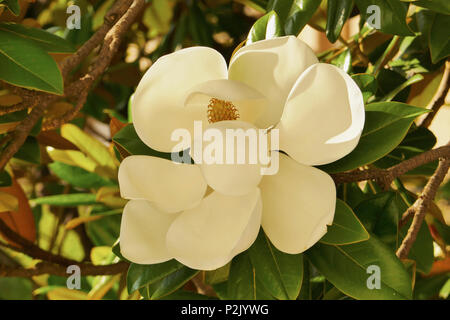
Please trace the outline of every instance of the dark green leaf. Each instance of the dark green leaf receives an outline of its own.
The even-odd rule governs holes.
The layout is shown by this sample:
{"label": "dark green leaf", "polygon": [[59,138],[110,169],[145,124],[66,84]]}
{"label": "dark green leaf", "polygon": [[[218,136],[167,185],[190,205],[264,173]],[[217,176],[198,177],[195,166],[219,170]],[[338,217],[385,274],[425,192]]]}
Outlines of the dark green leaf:
{"label": "dark green leaf", "polygon": [[[355,208],[355,211],[362,222],[370,232],[374,234],[394,251],[396,251],[400,245],[407,232],[409,224],[407,224],[398,231],[398,224],[403,214],[410,205],[405,203],[404,197],[398,192],[387,192],[378,194],[373,197],[362,202]],[[408,258],[416,261],[417,269],[422,272],[428,273],[433,262],[433,249],[432,240],[425,222],[420,229],[417,238],[410,251]]]}
{"label": "dark green leaf", "polygon": [[352,60],[351,51],[348,49],[347,49],[340,54],[334,59],[330,62],[345,71],[346,73],[350,73],[352,68]]}
{"label": "dark green leaf", "polygon": [[121,129],[113,138],[113,142],[121,147],[125,150],[132,155],[148,155],[167,159],[171,159],[171,153],[166,153],[160,152],[152,149],[143,143],[138,136],[134,128],[134,124],[129,124]]}
{"label": "dark green leaf", "polygon": [[326,35],[329,40],[333,43],[339,38],[341,31],[351,12],[354,4],[354,0],[328,0],[327,5],[327,16]]}
{"label": "dark green leaf", "polygon": [[449,29],[450,21],[450,15],[436,14],[434,18],[433,23],[430,30],[429,43],[432,61],[433,63],[437,63],[440,60],[450,55],[450,33]]}
{"label": "dark green leaf", "polygon": [[250,44],[260,40],[275,38],[283,35],[283,32],[278,15],[275,11],[271,11],[256,21],[252,27],[249,33],[246,44]]}
{"label": "dark green leaf", "polygon": [[[312,263],[334,286],[345,294],[356,299],[367,299],[371,300],[386,299],[412,299],[412,286],[411,277],[402,264],[392,251],[374,236],[371,236],[369,240],[353,244],[342,246],[327,245],[319,243],[307,251],[307,256]],[[380,268],[380,289],[369,289],[367,285],[368,280],[371,275],[368,271],[368,266],[376,266]]]}
{"label": "dark green leaf", "polygon": [[230,270],[229,278],[221,290],[220,286],[216,285],[214,287],[220,296],[225,299],[248,300],[273,299],[266,291],[256,275],[255,274],[255,269],[252,265],[249,255],[245,252],[237,256],[232,260]]}
{"label": "dark green leaf", "polygon": [[0,29],[0,79],[17,86],[58,94],[63,94],[63,80],[59,69],[55,61],[47,52],[34,42],[16,35],[4,29]]}
{"label": "dark green leaf", "polygon": [[143,265],[131,263],[127,274],[127,284],[128,292],[131,293],[141,288],[157,281],[182,268],[183,268],[183,265],[175,260],[171,260],[166,262],[157,264],[149,265]]}
{"label": "dark green leaf", "polygon": [[445,15],[450,15],[450,2],[447,0],[418,0],[413,2],[414,5],[429,9],[434,11],[438,13],[447,14]]}
{"label": "dark green leaf", "polygon": [[[426,128],[422,127],[418,127],[410,131],[400,145],[387,155],[374,163],[375,166],[382,168],[387,168],[397,164],[405,160],[431,149],[436,144],[436,138],[432,132]],[[434,161],[407,172],[408,175],[431,175],[437,167],[438,161]]]}
{"label": "dark green leaf", "polygon": [[13,36],[22,38],[33,43],[37,45],[47,52],[52,53],[71,53],[75,51],[75,49],[71,43],[60,37],[44,30],[30,27],[27,27],[20,24],[6,23],[0,23],[0,31],[7,33]]}
{"label": "dark green leaf", "polygon": [[414,118],[429,111],[422,108],[412,106],[397,102],[381,102],[366,105],[366,114],[365,125],[359,142],[356,148],[349,154],[343,158],[333,163],[319,167],[324,170],[332,173],[350,170],[373,162],[381,158],[393,150],[404,138],[414,120]]}
{"label": "dark green leaf", "polygon": [[363,95],[364,102],[366,103],[370,97],[371,97],[376,93],[378,86],[376,79],[373,75],[361,73],[362,74],[356,74],[352,75],[352,78],[357,84],[361,90]]}
{"label": "dark green leaf", "polygon": [[295,255],[283,253],[274,247],[261,229],[257,239],[249,250],[251,261],[257,277],[272,296],[278,299],[296,299],[299,294],[302,283],[303,275],[303,259],[302,254]]}
{"label": "dark green leaf", "polygon": [[199,272],[198,270],[194,270],[183,266],[183,267],[171,273],[167,276],[148,285],[148,291],[150,294],[150,299],[159,299],[170,294],[174,292],[183,286],[187,282],[198,274]]}
{"label": "dark green leaf", "polygon": [[356,216],[353,211],[346,203],[341,200],[337,199],[336,208],[333,224],[329,226],[327,232],[324,237],[321,238],[320,242],[327,244],[342,245],[354,243],[367,240],[369,239],[369,234],[362,224]]}
{"label": "dark green leaf", "polygon": [[286,21],[285,26],[285,33],[288,35],[293,35],[297,36],[301,32],[304,27],[314,14],[320,5],[321,1],[315,0],[295,0],[289,12],[289,15]]}
{"label": "dark green leaf", "polygon": [[356,3],[361,13],[362,20],[365,21],[375,13],[367,12],[367,8],[372,5],[375,5],[379,7],[379,12],[381,16],[380,23],[380,31],[385,33],[398,35],[405,36],[410,36],[415,35],[409,28],[406,22],[406,17],[408,8],[408,4],[404,3],[399,0],[355,0]]}
{"label": "dark green leaf", "polygon": [[31,136],[28,136],[23,144],[18,151],[14,156],[15,158],[30,162],[36,164],[40,164],[40,150],[39,145],[36,138]]}

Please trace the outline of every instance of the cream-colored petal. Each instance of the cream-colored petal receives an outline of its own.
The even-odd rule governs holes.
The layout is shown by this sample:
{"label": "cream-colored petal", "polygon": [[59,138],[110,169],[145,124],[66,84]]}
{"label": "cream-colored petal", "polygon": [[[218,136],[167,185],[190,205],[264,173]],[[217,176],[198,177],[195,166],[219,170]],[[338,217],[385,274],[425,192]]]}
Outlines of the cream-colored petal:
{"label": "cream-colored petal", "polygon": [[[336,197],[335,184],[329,175],[318,169],[300,164],[283,154],[279,152],[279,170],[277,174],[263,177],[260,186],[263,205],[262,227],[273,244],[281,251],[292,254],[300,253],[308,249],[326,233],[327,225],[331,225],[334,217]],[[277,156],[274,151],[273,156]]]}
{"label": "cream-colored petal", "polygon": [[[246,231],[255,209],[257,208],[260,195],[259,189],[255,188],[253,191],[246,195],[237,197],[223,195],[215,191],[209,195],[196,207],[185,211],[173,222],[167,234],[167,246],[169,251],[177,260],[191,268],[202,270],[214,270],[228,263],[233,257],[233,249],[237,247],[243,235]],[[250,232],[249,238],[251,238],[252,232]]]}
{"label": "cream-colored petal", "polygon": [[[260,130],[249,123],[235,120],[215,122],[204,130],[203,140],[207,137],[209,141],[203,141],[202,145],[200,146],[195,138],[191,153],[194,160],[201,169],[203,175],[208,185],[216,191],[226,195],[237,196],[247,194],[257,186],[262,179],[259,151]],[[197,153],[196,150],[202,150],[202,153]]]}
{"label": "cream-colored petal", "polygon": [[155,207],[162,211],[170,213],[179,212],[197,205],[204,196],[207,186],[199,168],[196,165],[176,163],[172,161],[156,157],[135,155],[125,158],[120,165],[118,177],[122,197],[128,199],[144,199],[153,203]]}
{"label": "cream-colored petal", "polygon": [[125,205],[122,217],[120,232],[120,246],[121,254],[127,259],[135,263],[142,264],[151,264],[164,262],[173,258],[166,248],[166,237],[167,231],[172,223],[179,216],[176,214],[170,215],[159,211],[150,202],[143,200],[131,200]]}
{"label": "cream-colored petal", "polygon": [[206,112],[201,112],[196,109],[185,108],[184,103],[192,87],[208,80],[227,79],[227,65],[222,55],[213,49],[204,47],[193,47],[191,48],[183,49],[162,57],[155,62],[146,73],[139,84],[132,100],[132,107],[133,121],[138,135],[147,145],[154,149],[165,152],[180,151],[174,149],[178,142],[170,140],[174,129],[185,128],[192,132],[194,119],[207,122]]}
{"label": "cream-colored petal", "polygon": [[318,63],[312,66],[302,74],[294,86],[289,96],[280,122],[276,128],[280,130],[280,149],[286,152],[298,162],[309,165],[323,165],[337,160],[348,154],[356,147],[363,129],[365,117],[363,97],[361,91],[352,78],[339,68],[329,64]]}
{"label": "cream-colored petal", "polygon": [[234,80],[218,79],[220,80],[213,80],[202,83],[192,88],[185,102],[186,108],[190,110],[199,110],[199,113],[207,113],[209,102],[213,98],[231,102],[235,107],[239,115],[239,120],[253,123],[264,111],[268,106],[268,101],[261,93],[245,84]]}
{"label": "cream-colored petal", "polygon": [[259,41],[242,48],[234,55],[230,63],[229,74],[229,79],[240,81],[254,88],[269,98],[269,106],[263,114],[256,120],[256,125],[265,128],[275,124],[279,121],[288,95],[298,77],[310,66],[318,62],[317,58],[311,48],[303,42],[295,37],[291,36],[277,38]]}
{"label": "cream-colored petal", "polygon": [[233,250],[232,249],[231,258],[235,256],[251,247],[258,235],[260,229],[262,216],[262,208],[263,206],[261,197],[258,197],[258,200],[246,228],[243,233],[239,241]]}

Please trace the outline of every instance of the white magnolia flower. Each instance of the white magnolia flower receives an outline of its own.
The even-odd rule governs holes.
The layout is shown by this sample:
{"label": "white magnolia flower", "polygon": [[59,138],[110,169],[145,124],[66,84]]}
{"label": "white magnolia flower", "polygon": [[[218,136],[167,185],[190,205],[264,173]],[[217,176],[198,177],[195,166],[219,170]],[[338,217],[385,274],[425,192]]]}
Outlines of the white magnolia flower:
{"label": "white magnolia flower", "polygon": [[[341,158],[353,150],[358,143],[364,124],[364,104],[360,89],[346,73],[333,65],[320,63],[310,48],[299,39],[290,36],[257,42],[242,48],[233,56],[229,68],[221,54],[211,48],[195,47],[181,50],[160,58],[146,73],[137,88],[132,103],[133,120],[138,135],[148,146],[159,151],[172,152],[178,142],[170,140],[174,129],[185,128],[192,131],[194,120],[202,121],[204,127],[224,128],[229,127],[278,128],[280,137],[279,170],[277,174],[256,177],[253,168],[234,166],[177,164],[168,160],[147,156],[129,156],[122,163],[118,172],[122,197],[130,199],[123,212],[120,236],[122,254],[131,261],[142,264],[160,263],[174,258],[191,268],[209,270],[223,266],[239,253],[249,248],[256,238],[261,225],[273,244],[281,251],[292,254],[301,253],[317,242],[326,232],[334,217],[336,194],[334,182],[328,174],[311,166],[326,164]],[[208,184],[213,192],[206,192]]]}

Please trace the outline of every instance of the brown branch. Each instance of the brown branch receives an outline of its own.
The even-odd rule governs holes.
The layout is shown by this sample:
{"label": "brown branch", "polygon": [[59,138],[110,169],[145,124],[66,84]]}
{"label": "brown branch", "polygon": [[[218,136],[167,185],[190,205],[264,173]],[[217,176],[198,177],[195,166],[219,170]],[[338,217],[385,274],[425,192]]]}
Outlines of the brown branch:
{"label": "brown branch", "polygon": [[74,68],[92,52],[98,45],[102,43],[105,37],[108,32],[113,26],[118,19],[125,13],[132,4],[133,0],[118,0],[114,4],[105,16],[103,25],[96,31],[94,35],[79,48],[76,53],[63,60],[60,67],[62,71],[63,77],[66,78],[69,72]]}
{"label": "brown branch", "polygon": [[96,266],[89,263],[84,263],[63,257],[44,250],[21,236],[9,228],[6,223],[0,220],[0,233],[10,241],[14,242],[14,244],[8,244],[0,243],[0,245],[16,251],[21,252],[35,259],[43,260],[43,262],[37,264],[34,268],[28,269],[11,267],[0,265],[0,276],[7,276],[11,277],[15,276],[22,277],[29,277],[42,274],[50,274],[63,276],[67,276],[66,269],[68,265],[76,265],[80,267],[82,275],[110,275],[125,272],[128,267],[128,262],[121,262],[109,265]]}
{"label": "brown branch", "polygon": [[[32,268],[21,268],[6,266],[0,264],[0,277],[30,277],[44,274],[48,274],[65,277],[70,276],[67,272],[67,266],[58,265],[46,262],[41,262]],[[94,275],[112,275],[126,272],[129,266],[128,262],[120,262],[108,265],[94,265],[86,263],[73,263],[80,267],[81,276]]]}
{"label": "brown branch", "polygon": [[447,60],[445,66],[445,70],[438,89],[427,107],[427,109],[431,110],[424,119],[421,123],[420,126],[427,128],[431,125],[431,123],[439,110],[445,103],[445,100],[450,88],[450,60]]}
{"label": "brown branch", "polygon": [[394,179],[420,166],[444,157],[450,157],[450,146],[446,145],[438,148],[427,151],[400,163],[387,169],[377,169],[355,170],[341,173],[331,174],[336,184],[362,181],[369,180],[376,180],[380,182],[385,186],[389,186]]}
{"label": "brown branch", "polygon": [[[65,88],[65,96],[78,97],[78,101],[73,111],[66,115],[59,124],[61,124],[71,120],[81,109],[84,104],[91,85],[98,76],[106,69],[119,45],[120,39],[137,16],[140,10],[144,5],[144,0],[120,0],[115,3],[105,16],[105,22],[100,28],[83,46],[79,48],[75,54],[65,59],[60,65],[65,83],[70,70],[76,66],[93,50],[104,41],[105,42],[99,55],[94,63],[99,64],[93,70],[92,74],[88,74]],[[0,169],[1,171],[23,144],[30,132],[41,117],[43,116],[46,109],[50,104],[61,98],[60,96],[19,88],[13,88],[14,91],[23,97],[23,101],[17,105],[9,107],[4,113],[11,112],[28,108],[32,108],[30,114],[10,133],[11,138],[9,143],[0,155]],[[111,35],[111,30],[114,30],[114,35]],[[108,42],[106,38],[113,39]]]}
{"label": "brown branch", "polygon": [[422,224],[426,213],[433,200],[440,185],[444,179],[449,168],[450,162],[450,158],[445,159],[441,159],[437,169],[426,185],[422,193],[414,203],[406,212],[410,211],[414,211],[414,217],[406,235],[396,253],[397,256],[401,259],[407,258],[409,252],[417,237],[417,235]]}
{"label": "brown branch", "polygon": [[82,108],[86,100],[89,89],[97,78],[100,77],[107,68],[118,50],[123,36],[140,13],[145,4],[144,0],[134,0],[132,4],[123,16],[119,20],[106,34],[103,45],[96,59],[92,64],[93,68],[85,75],[80,79],[69,86],[66,95],[75,95],[78,97],[78,101],[75,107],[60,117],[50,120],[43,125],[43,130],[51,130],[59,127],[63,124],[68,122],[74,118]]}
{"label": "brown branch", "polygon": [[23,253],[33,258],[47,261],[53,263],[64,265],[68,265],[77,264],[78,262],[52,253],[44,250],[28,240],[24,238],[8,227],[4,221],[0,219],[0,233],[4,236],[10,241],[14,243],[9,245],[3,244],[1,245],[9,248]]}

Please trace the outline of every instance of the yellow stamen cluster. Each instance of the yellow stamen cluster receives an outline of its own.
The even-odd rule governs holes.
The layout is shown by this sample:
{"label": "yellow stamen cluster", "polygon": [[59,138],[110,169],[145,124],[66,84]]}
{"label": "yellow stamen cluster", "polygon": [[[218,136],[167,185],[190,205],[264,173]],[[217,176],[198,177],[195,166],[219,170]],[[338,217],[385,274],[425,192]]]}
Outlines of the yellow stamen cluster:
{"label": "yellow stamen cluster", "polygon": [[209,123],[214,123],[219,121],[230,120],[237,120],[240,116],[238,111],[234,105],[230,101],[226,101],[214,98],[212,98],[209,102],[207,113]]}

